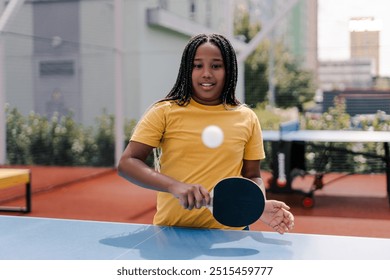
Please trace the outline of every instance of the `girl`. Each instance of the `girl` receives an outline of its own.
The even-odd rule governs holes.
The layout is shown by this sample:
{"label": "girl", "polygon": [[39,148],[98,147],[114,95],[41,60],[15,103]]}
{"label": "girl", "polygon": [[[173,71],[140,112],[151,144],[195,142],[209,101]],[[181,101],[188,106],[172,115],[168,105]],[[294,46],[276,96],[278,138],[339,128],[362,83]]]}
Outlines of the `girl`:
{"label": "girl", "polygon": [[[252,110],[236,99],[235,94],[237,79],[237,64],[235,52],[231,44],[224,36],[217,34],[206,35],[200,34],[190,39],[183,52],[179,72],[175,85],[165,98],[152,105],[137,125],[131,138],[119,162],[118,171],[121,176],[138,185],[158,191],[157,210],[153,222],[157,225],[228,229],[244,229],[229,227],[219,224],[205,206],[210,204],[210,192],[215,183],[224,177],[242,176],[254,181],[261,187],[265,195],[265,189],[260,174],[260,160],[265,159],[261,130],[258,119]],[[260,220],[282,234],[291,230],[294,224],[294,218],[287,205],[280,201],[266,200],[265,209]],[[211,124],[219,126],[224,134],[223,144],[215,148],[209,148],[202,143],[201,136],[203,129]],[[145,162],[148,156],[157,147],[161,153],[158,159],[160,169],[152,169]]]}

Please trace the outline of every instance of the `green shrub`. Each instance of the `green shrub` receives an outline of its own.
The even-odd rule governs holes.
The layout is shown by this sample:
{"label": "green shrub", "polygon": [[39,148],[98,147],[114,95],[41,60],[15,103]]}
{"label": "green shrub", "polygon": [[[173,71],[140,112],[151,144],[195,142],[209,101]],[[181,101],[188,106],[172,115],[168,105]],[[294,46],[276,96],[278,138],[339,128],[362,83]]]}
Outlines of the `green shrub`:
{"label": "green shrub", "polygon": [[[46,165],[69,166],[114,166],[114,154],[115,149],[114,136],[114,115],[109,115],[105,112],[97,119],[95,126],[84,127],[73,120],[72,114],[60,117],[56,113],[50,120],[46,117],[32,112],[26,117],[19,113],[16,108],[6,107],[7,123],[7,163],[13,165],[17,164],[22,165]],[[126,137],[129,138],[136,121],[126,121],[125,129]]]}

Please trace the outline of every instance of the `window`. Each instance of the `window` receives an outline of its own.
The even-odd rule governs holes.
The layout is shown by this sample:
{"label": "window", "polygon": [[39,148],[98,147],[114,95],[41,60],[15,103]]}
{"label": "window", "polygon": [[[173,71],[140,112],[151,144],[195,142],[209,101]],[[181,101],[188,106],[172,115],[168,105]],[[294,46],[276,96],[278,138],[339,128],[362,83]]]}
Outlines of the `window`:
{"label": "window", "polygon": [[72,61],[52,61],[48,62],[41,62],[39,68],[40,66],[39,72],[41,76],[49,76],[58,75],[65,76],[74,75],[74,62]]}

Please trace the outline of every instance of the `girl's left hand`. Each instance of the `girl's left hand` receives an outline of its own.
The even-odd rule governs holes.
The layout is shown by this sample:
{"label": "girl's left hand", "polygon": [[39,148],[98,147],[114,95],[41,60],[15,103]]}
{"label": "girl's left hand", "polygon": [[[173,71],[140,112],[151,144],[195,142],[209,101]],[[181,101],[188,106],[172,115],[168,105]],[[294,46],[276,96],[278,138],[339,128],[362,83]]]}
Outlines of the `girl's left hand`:
{"label": "girl's left hand", "polygon": [[265,205],[264,211],[260,219],[263,222],[268,225],[272,228],[277,232],[281,234],[291,231],[294,227],[294,218],[293,214],[289,211],[290,207],[283,202],[275,200],[266,200]]}

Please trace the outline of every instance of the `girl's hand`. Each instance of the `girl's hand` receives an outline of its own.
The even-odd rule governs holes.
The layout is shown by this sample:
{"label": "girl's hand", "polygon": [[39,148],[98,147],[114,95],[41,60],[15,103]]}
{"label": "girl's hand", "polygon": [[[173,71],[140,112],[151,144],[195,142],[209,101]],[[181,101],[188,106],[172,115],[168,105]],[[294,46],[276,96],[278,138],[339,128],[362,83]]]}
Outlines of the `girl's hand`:
{"label": "girl's hand", "polygon": [[188,184],[179,182],[174,184],[169,188],[169,192],[179,199],[180,203],[184,209],[192,210],[194,208],[198,209],[206,205],[209,205],[211,200],[209,192],[203,186],[195,184]]}
{"label": "girl's hand", "polygon": [[291,231],[294,227],[294,217],[292,213],[288,211],[291,208],[283,202],[275,200],[266,200],[265,205],[264,211],[260,219],[263,222],[268,225],[272,228],[277,232],[281,234]]}

